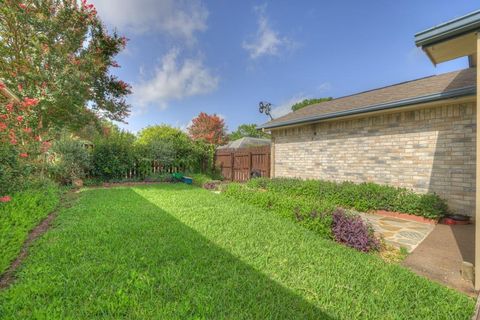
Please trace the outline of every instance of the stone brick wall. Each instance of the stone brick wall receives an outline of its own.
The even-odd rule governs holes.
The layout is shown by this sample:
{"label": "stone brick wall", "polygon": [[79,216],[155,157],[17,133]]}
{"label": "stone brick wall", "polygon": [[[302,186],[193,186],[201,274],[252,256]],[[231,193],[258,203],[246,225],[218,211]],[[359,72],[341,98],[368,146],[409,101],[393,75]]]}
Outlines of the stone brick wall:
{"label": "stone brick wall", "polygon": [[448,201],[450,208],[456,212],[474,216],[475,204],[475,149],[476,129],[475,102],[467,103],[442,105],[409,111],[374,115],[358,118],[332,121],[286,129],[273,130],[274,173],[275,177],[293,177],[330,180],[337,181],[370,182],[410,188],[418,192],[435,192]]}

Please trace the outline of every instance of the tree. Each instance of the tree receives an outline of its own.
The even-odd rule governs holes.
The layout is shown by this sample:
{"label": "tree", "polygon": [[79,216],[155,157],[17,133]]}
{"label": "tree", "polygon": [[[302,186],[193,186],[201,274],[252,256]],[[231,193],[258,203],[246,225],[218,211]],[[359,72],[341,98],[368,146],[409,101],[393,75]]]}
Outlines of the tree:
{"label": "tree", "polygon": [[303,108],[308,106],[311,105],[320,103],[332,100],[334,98],[330,97],[327,97],[323,98],[318,98],[310,99],[306,99],[293,105],[292,105],[291,109],[292,111],[296,111]]}
{"label": "tree", "polygon": [[271,138],[270,134],[268,134],[260,130],[256,130],[257,126],[256,124],[243,124],[239,126],[238,126],[237,130],[230,133],[229,136],[229,140],[233,141],[244,137],[265,138]]}
{"label": "tree", "polygon": [[200,170],[204,161],[207,157],[206,148],[202,148],[201,144],[194,141],[184,132],[177,128],[172,127],[168,125],[156,125],[147,127],[140,131],[136,143],[139,151],[146,157],[159,162],[165,165],[172,165],[191,170],[196,171]]}
{"label": "tree", "polygon": [[172,127],[168,125],[163,124],[159,125],[149,126],[141,130],[138,135],[137,143],[143,145],[149,145],[156,141],[161,140],[167,140],[175,143],[176,146],[185,145],[189,143],[190,139],[186,133],[181,130],[177,128]]}
{"label": "tree", "polygon": [[192,119],[192,124],[188,127],[188,131],[191,138],[195,140],[199,140],[207,143],[214,146],[226,144],[228,138],[226,134],[226,129],[225,125],[224,120],[215,114],[211,115],[201,112],[196,118]]}
{"label": "tree", "polygon": [[110,68],[119,66],[113,58],[125,47],[126,39],[114,33],[110,35],[101,22],[93,5],[87,4],[86,0],[79,1],[59,0],[28,0],[24,1],[14,0],[4,0],[0,9],[0,76],[11,89],[15,89],[17,95],[21,98],[28,97],[38,99],[38,106],[35,111],[39,127],[45,130],[49,128],[79,128],[100,118],[122,121],[129,113],[129,106],[124,98],[131,92],[129,85],[110,74]]}

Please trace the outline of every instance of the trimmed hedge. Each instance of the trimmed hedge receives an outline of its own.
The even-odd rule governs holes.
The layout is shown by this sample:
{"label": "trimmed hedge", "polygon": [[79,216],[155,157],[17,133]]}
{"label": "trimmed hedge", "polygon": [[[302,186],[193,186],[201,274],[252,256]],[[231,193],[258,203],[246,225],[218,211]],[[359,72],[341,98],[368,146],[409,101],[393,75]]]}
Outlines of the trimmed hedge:
{"label": "trimmed hedge", "polygon": [[0,274],[4,272],[19,253],[24,242],[27,238],[30,231],[51,212],[52,212],[59,202],[60,194],[58,187],[52,184],[48,184],[41,188],[20,192],[13,195],[11,202],[5,203],[0,203]]}
{"label": "trimmed hedge", "polygon": [[433,219],[441,217],[448,213],[448,208],[445,201],[435,194],[419,194],[407,189],[394,187],[372,183],[365,183],[357,184],[350,182],[337,183],[333,182],[317,180],[305,180],[286,178],[277,178],[273,179],[260,178],[250,180],[247,184],[248,188],[258,189],[264,189],[283,196],[308,199],[322,202],[326,201],[332,203],[336,206],[363,212],[367,212],[373,210],[385,210],[406,213]]}

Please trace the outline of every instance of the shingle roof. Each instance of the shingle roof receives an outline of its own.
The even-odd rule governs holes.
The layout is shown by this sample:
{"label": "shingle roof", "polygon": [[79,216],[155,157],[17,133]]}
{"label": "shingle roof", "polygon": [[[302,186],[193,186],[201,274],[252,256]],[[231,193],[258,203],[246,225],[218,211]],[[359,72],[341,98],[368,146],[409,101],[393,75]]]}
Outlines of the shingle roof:
{"label": "shingle roof", "polygon": [[251,147],[257,147],[261,146],[270,145],[272,140],[268,139],[260,138],[248,137],[244,137],[230,142],[226,145],[218,147],[218,149],[237,149]]}
{"label": "shingle roof", "polygon": [[475,92],[476,86],[476,68],[469,68],[462,70],[423,78],[346,96],[306,107],[273,120],[260,126],[260,128],[272,128],[301,123],[316,121],[351,114],[355,114],[421,103],[431,101],[435,101],[462,96],[471,95]]}

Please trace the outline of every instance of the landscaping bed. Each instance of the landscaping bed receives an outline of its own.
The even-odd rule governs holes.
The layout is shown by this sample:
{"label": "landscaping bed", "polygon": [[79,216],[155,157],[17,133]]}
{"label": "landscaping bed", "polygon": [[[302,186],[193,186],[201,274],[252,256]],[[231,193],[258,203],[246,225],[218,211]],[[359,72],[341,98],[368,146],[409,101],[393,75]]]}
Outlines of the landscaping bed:
{"label": "landscaping bed", "polygon": [[387,264],[376,256],[364,254],[324,239],[294,223],[251,205],[184,184],[158,184],[160,185],[84,190],[75,206],[60,211],[54,226],[37,243],[18,274],[17,283],[0,293],[0,315],[6,318],[65,318],[88,319],[100,317],[106,319],[130,318],[141,319],[161,318],[244,319],[376,319],[469,319],[474,310],[474,299],[420,277],[398,265]]}
{"label": "landscaping bed", "polygon": [[[339,183],[315,180],[307,180],[280,178],[273,179],[260,178],[251,180],[245,184],[230,183],[224,190],[225,195],[273,212],[280,216],[290,219],[315,232],[324,238],[331,239],[362,251],[377,251],[383,247],[381,239],[377,238],[368,222],[361,220],[357,212],[397,211],[406,212],[417,220],[434,221],[448,212],[448,209],[445,202],[435,194],[418,194],[406,189],[380,185],[372,183],[355,184],[350,182]],[[338,227],[341,222],[343,227]]]}

